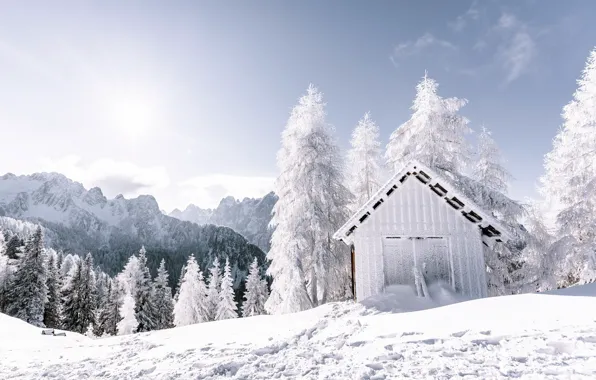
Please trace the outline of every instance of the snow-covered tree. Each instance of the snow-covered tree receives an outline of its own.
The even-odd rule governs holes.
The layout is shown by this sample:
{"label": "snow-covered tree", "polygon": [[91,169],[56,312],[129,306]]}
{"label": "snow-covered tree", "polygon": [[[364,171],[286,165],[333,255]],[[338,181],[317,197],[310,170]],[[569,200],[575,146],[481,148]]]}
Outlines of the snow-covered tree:
{"label": "snow-covered tree", "polygon": [[226,262],[224,268],[224,273],[221,282],[221,286],[219,296],[219,301],[217,306],[215,319],[218,320],[232,319],[238,317],[237,311],[238,309],[237,305],[234,299],[233,280],[230,267],[229,259],[226,258]]}
{"label": "snow-covered tree", "polygon": [[6,291],[8,290],[8,285],[9,279],[12,274],[11,268],[9,268],[9,261],[8,257],[6,253],[6,244],[4,234],[0,230],[0,312],[4,311],[6,295]]}
{"label": "snow-covered tree", "polygon": [[68,277],[70,272],[75,265],[76,264],[80,262],[80,257],[76,255],[68,254],[64,257],[62,264],[60,268],[60,275],[63,279]]}
{"label": "snow-covered tree", "polygon": [[219,258],[215,257],[212,267],[210,269],[210,275],[208,289],[207,302],[207,306],[209,314],[209,320],[216,320],[216,316],[217,306],[219,302],[219,296],[221,285],[221,270],[219,262]]}
{"label": "snow-covered tree", "polygon": [[133,333],[137,330],[138,323],[135,316],[134,305],[134,299],[130,291],[123,285],[122,290],[123,296],[120,305],[119,313],[121,317],[120,321],[117,324],[117,329],[118,335],[128,335]]}
{"label": "snow-covered tree", "polygon": [[489,130],[483,126],[481,132],[478,136],[476,162],[473,169],[473,177],[480,183],[490,189],[506,194],[508,188],[511,175],[502,164],[500,151]]}
{"label": "snow-covered tree", "polygon": [[186,269],[186,265],[183,265],[181,268],[179,277],[178,282],[176,286],[176,290],[174,296],[174,302],[175,304],[178,300],[180,289],[185,273]]}
{"label": "snow-covered tree", "polygon": [[257,315],[265,314],[265,308],[264,306],[267,299],[267,286],[265,281],[261,279],[257,258],[255,257],[251,265],[246,281],[246,290],[244,296],[245,301],[242,306],[242,316],[247,317]]}
{"label": "snow-covered tree", "polygon": [[457,113],[468,101],[464,99],[452,98],[442,98],[437,94],[438,83],[426,74],[416,87],[417,92],[411,108],[413,112],[410,119],[392,133],[386,151],[385,158],[388,165],[393,171],[398,171],[411,160],[415,159],[431,168],[441,172],[461,173],[462,169],[469,163],[470,150],[465,138],[465,134],[470,132],[467,119]]}
{"label": "snow-covered tree", "polygon": [[135,332],[144,332],[154,330],[157,325],[158,310],[157,312],[154,302],[154,291],[151,276],[147,264],[146,251],[144,245],[139,252],[138,263],[141,274],[137,278],[134,295],[135,303],[135,317],[138,322],[137,329]]}
{"label": "snow-covered tree", "polygon": [[545,157],[545,174],[541,179],[541,192],[547,199],[561,206],[557,217],[558,239],[553,245],[565,250],[556,253],[562,260],[562,268],[569,283],[588,280],[596,278],[596,266],[594,261],[596,254],[596,96],[596,48],[591,51],[572,100],[562,109],[563,125],[553,143],[553,149]]}
{"label": "snow-covered tree", "polygon": [[379,128],[370,117],[370,113],[366,113],[353,131],[350,143],[351,148],[348,154],[348,186],[354,196],[354,202],[351,206],[352,211],[355,211],[369,199],[378,189],[381,185],[381,158],[379,136]]}
{"label": "snow-covered tree", "polygon": [[349,274],[349,248],[331,238],[333,234],[349,216],[349,203],[353,200],[349,190],[344,186],[343,161],[337,144],[332,134],[333,128],[325,121],[325,107],[322,94],[311,84],[306,93],[292,111],[282,136],[282,146],[277,156],[280,175],[275,182],[275,192],[280,197],[274,207],[271,224],[275,227],[271,241],[271,248],[267,256],[271,262],[268,271],[273,278],[271,294],[266,303],[268,313],[284,313],[300,311],[340,298],[343,294],[343,286]]}
{"label": "snow-covered tree", "polygon": [[555,256],[556,252],[551,249],[553,237],[544,222],[545,218],[538,202],[530,201],[526,207],[527,212],[523,225],[528,230],[529,234],[528,244],[523,253],[525,262],[527,265],[526,272],[526,276],[534,282],[535,288],[529,290],[537,290],[544,291],[556,288],[557,284],[557,278],[560,274],[557,267],[558,258]]}
{"label": "snow-covered tree", "polygon": [[117,276],[120,283],[125,287],[127,292],[134,296],[137,290],[137,285],[141,280],[143,276],[143,272],[139,263],[139,258],[133,254],[129,259],[122,272]]}
{"label": "snow-covered tree", "polygon": [[47,274],[45,264],[45,259],[42,230],[39,226],[31,238],[27,242],[24,252],[7,293],[7,303],[6,310],[9,315],[19,318],[35,326],[43,326],[44,308],[47,301],[47,284],[46,286]]}
{"label": "snow-covered tree", "polygon": [[60,309],[60,297],[61,281],[58,268],[56,265],[56,256],[55,252],[49,252],[47,264],[47,278],[46,282],[47,290],[47,301],[44,308],[44,315],[43,322],[46,327],[51,328],[56,328],[60,327],[60,318],[61,314]]}
{"label": "snow-covered tree", "polygon": [[208,321],[207,300],[207,290],[202,273],[194,257],[191,254],[187,262],[183,280],[180,289],[178,300],[174,307],[174,322],[175,326],[183,326]]}
{"label": "snow-covered tree", "polygon": [[95,323],[95,310],[96,302],[95,279],[95,273],[93,269],[93,258],[89,252],[84,260],[75,263],[65,284],[61,291],[62,299],[62,312],[63,316],[62,325],[64,329],[83,334],[87,331],[88,326]]}
{"label": "snow-covered tree", "polygon": [[157,275],[154,286],[155,290],[154,295],[154,303],[157,314],[156,329],[165,329],[173,327],[173,310],[174,306],[171,289],[168,285],[168,273],[165,268],[165,261],[163,258],[158,269]]}
{"label": "snow-covered tree", "polygon": [[99,337],[106,335],[113,336],[118,334],[118,324],[121,320],[120,311],[121,304],[120,295],[116,281],[108,281],[107,290],[105,301],[99,313],[96,324],[94,327],[94,334]]}

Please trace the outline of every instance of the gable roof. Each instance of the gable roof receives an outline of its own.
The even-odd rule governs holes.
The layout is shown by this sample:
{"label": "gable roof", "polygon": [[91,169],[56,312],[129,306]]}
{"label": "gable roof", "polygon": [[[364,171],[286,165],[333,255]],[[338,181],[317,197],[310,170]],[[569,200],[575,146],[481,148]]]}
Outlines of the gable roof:
{"label": "gable roof", "polygon": [[482,237],[498,243],[512,239],[511,234],[499,221],[483,210],[448,181],[423,164],[413,160],[406,165],[380,188],[363,206],[359,208],[333,236],[335,240],[340,240],[347,244],[353,244],[353,232],[362,224],[366,222],[370,215],[383,206],[384,201],[410,177],[414,177],[422,183],[426,188],[445,200],[454,210],[459,212],[471,223],[477,225],[482,233]]}

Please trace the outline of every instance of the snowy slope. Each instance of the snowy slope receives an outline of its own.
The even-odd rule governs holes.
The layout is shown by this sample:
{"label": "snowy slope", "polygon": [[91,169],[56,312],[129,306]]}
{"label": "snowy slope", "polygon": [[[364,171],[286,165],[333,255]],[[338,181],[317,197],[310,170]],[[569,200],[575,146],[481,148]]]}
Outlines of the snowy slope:
{"label": "snowy slope", "polygon": [[[157,332],[83,342],[76,346],[61,346],[49,351],[38,350],[33,354],[24,346],[13,348],[0,329],[0,356],[4,359],[0,369],[0,378],[31,379],[47,375],[62,379],[96,378],[109,379],[135,378],[152,379],[270,379],[274,378],[327,379],[385,379],[406,378],[425,379],[468,378],[491,379],[517,377],[527,379],[588,379],[596,377],[596,297],[568,296],[577,293],[580,287],[553,295],[533,294],[475,300],[427,310],[399,314],[385,313],[354,303],[334,303],[296,314],[258,317],[201,324]],[[596,295],[596,287],[581,289],[584,294]],[[35,339],[28,342],[33,348],[39,341]]]}

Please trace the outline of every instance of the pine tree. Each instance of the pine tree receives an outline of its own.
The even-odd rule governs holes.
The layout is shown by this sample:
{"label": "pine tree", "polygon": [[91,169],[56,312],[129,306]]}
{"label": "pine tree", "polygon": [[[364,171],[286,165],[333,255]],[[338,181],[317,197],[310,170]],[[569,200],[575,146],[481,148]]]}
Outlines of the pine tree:
{"label": "pine tree", "polygon": [[257,258],[255,257],[251,265],[246,281],[246,290],[244,296],[245,301],[242,306],[242,316],[246,317],[265,314],[265,310],[264,305],[267,299],[266,288],[266,282],[260,278],[259,268]]}
{"label": "pine tree", "polygon": [[93,258],[89,252],[84,260],[75,263],[70,272],[71,274],[68,279],[66,284],[62,289],[62,302],[63,317],[62,324],[64,329],[82,334],[86,332],[89,325],[93,325],[95,321],[96,291],[95,290],[95,274],[93,270]]}
{"label": "pine tree", "polygon": [[174,307],[174,324],[178,327],[208,321],[207,298],[207,289],[205,285],[203,275],[193,255],[191,255],[187,261],[186,268],[180,289],[179,297]]}
{"label": "pine tree", "polygon": [[209,314],[209,320],[216,320],[217,306],[219,302],[219,296],[221,284],[221,272],[219,260],[216,256],[213,263],[213,265],[210,270],[210,275],[208,289],[207,302],[207,306]]}
{"label": "pine tree", "polygon": [[6,310],[9,315],[16,317],[36,326],[43,326],[44,308],[47,298],[47,287],[46,282],[47,276],[44,253],[42,232],[39,226],[27,243],[21,260],[19,266],[14,275],[14,280],[11,281],[10,288],[7,293],[7,305]]}
{"label": "pine tree", "polygon": [[134,303],[134,299],[124,284],[123,289],[123,296],[120,305],[119,313],[121,317],[120,321],[117,323],[117,327],[118,335],[126,335],[134,333],[137,329],[138,323],[135,316]]}
{"label": "pine tree", "polygon": [[113,336],[118,334],[118,324],[121,320],[120,311],[121,304],[120,299],[120,295],[118,291],[118,287],[116,283],[112,281],[109,281],[107,287],[106,300],[99,314],[94,330],[94,334],[99,337],[106,335]]}
{"label": "pine tree", "polygon": [[143,246],[139,252],[139,266],[141,274],[137,279],[135,297],[135,317],[138,322],[137,330],[134,332],[144,332],[154,330],[157,325],[157,311],[154,302],[154,291],[151,276],[147,264],[146,251]]}
{"label": "pine tree", "polygon": [[466,104],[467,100],[455,98],[443,98],[438,95],[438,83],[426,74],[416,87],[417,93],[411,108],[413,112],[411,118],[403,124],[391,134],[385,156],[388,165],[393,171],[397,172],[411,160],[415,159],[440,173],[461,173],[462,169],[468,164],[470,154],[468,145],[465,139],[465,134],[470,132],[467,119],[457,113]]}
{"label": "pine tree", "polygon": [[273,277],[271,294],[266,303],[268,313],[284,313],[300,311],[334,300],[341,299],[343,292],[343,284],[349,273],[349,249],[331,237],[349,215],[348,205],[353,200],[349,190],[344,186],[343,163],[338,146],[332,134],[333,128],[325,121],[325,107],[322,94],[311,84],[307,92],[292,111],[282,137],[282,146],[278,154],[278,166],[281,172],[275,184],[275,192],[280,197],[274,207],[271,225],[275,227],[271,241],[271,248],[267,256],[271,263],[267,272]]}
{"label": "pine tree", "polygon": [[553,143],[553,149],[545,157],[545,174],[541,179],[541,191],[547,200],[560,206],[557,218],[558,239],[552,246],[559,251],[554,255],[561,258],[565,281],[569,284],[596,278],[596,164],[596,117],[596,47],[590,53],[572,101],[565,106],[562,113],[563,125]]}
{"label": "pine tree", "polygon": [[507,191],[509,183],[508,182],[511,178],[511,174],[502,166],[500,152],[498,147],[491,135],[491,132],[483,126],[481,132],[478,137],[478,149],[476,162],[473,173],[473,177],[480,183],[491,190],[498,191],[505,194]]}
{"label": "pine tree", "polygon": [[23,252],[23,245],[24,247],[23,241],[17,236],[15,235],[14,234],[8,242],[6,248],[6,254],[10,260],[19,260]]}
{"label": "pine tree", "polygon": [[366,113],[359,122],[352,134],[351,144],[351,148],[348,154],[349,163],[348,168],[349,172],[348,179],[349,188],[354,196],[354,202],[351,206],[352,211],[356,211],[361,206],[376,192],[381,185],[381,160],[379,136],[379,128],[370,117],[370,113]]}
{"label": "pine tree", "polygon": [[171,289],[168,285],[168,273],[165,268],[165,261],[163,258],[158,269],[157,275],[154,286],[155,290],[154,294],[155,296],[154,304],[158,314],[158,318],[156,322],[156,329],[165,329],[173,327],[173,312],[174,306]]}
{"label": "pine tree", "polygon": [[216,320],[221,320],[237,318],[238,316],[237,312],[238,308],[234,298],[233,281],[230,267],[229,260],[227,257],[224,269],[224,273],[221,282],[221,287],[219,296],[219,300],[216,311]]}
{"label": "pine tree", "polygon": [[56,255],[50,252],[47,263],[47,278],[46,282],[47,290],[47,301],[45,305],[43,322],[46,327],[51,328],[60,328],[60,293],[61,283],[57,266],[56,265]]}
{"label": "pine tree", "polygon": [[174,296],[174,303],[176,303],[178,301],[180,289],[185,273],[186,269],[186,265],[184,264],[181,268],[179,277],[178,282],[176,286],[176,290]]}
{"label": "pine tree", "polygon": [[0,312],[4,312],[5,305],[6,293],[9,287],[8,286],[9,280],[12,274],[11,268],[9,266],[9,261],[8,257],[6,253],[6,245],[2,231],[0,231]]}

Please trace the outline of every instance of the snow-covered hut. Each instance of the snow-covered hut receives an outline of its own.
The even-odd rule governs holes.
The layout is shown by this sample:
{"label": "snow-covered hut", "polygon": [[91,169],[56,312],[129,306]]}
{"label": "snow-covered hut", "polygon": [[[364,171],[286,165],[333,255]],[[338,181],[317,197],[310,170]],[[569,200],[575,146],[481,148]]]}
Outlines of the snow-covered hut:
{"label": "snow-covered hut", "polygon": [[511,238],[506,229],[487,212],[481,209],[453,186],[450,182],[422,164],[412,161],[386,183],[334,234],[334,238],[342,241],[352,247],[352,283],[356,299],[361,300],[382,292],[387,285],[400,284],[415,286],[420,293],[427,283],[441,281],[449,285],[457,292],[473,298],[487,297],[487,284],[484,251],[490,252],[494,246]]}

